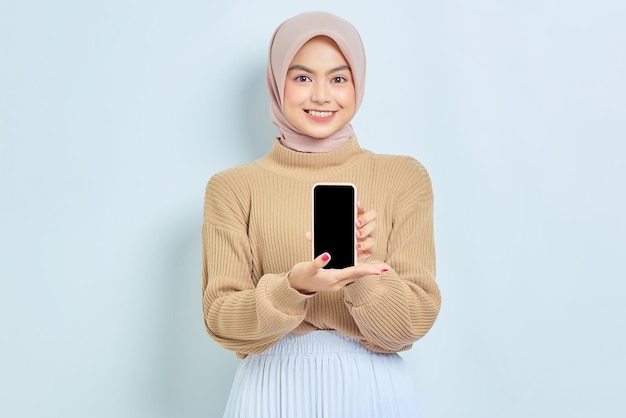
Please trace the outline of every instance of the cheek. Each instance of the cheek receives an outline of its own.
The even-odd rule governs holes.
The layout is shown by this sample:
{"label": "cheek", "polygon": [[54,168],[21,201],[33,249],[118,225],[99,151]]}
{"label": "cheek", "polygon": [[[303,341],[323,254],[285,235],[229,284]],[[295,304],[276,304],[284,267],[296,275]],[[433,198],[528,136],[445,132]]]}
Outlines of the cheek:
{"label": "cheek", "polygon": [[283,102],[283,113],[286,117],[287,121],[295,126],[298,126],[298,121],[301,116],[301,110],[303,101],[302,96],[303,96],[302,92],[304,89],[293,86],[286,85],[285,88]]}
{"label": "cheek", "polygon": [[354,88],[347,88],[341,90],[336,97],[336,100],[346,109],[354,109],[356,106],[356,97]]}
{"label": "cheek", "polygon": [[296,106],[302,103],[303,99],[305,95],[305,89],[301,87],[297,87],[292,85],[287,84],[285,87],[284,96],[284,105],[285,109],[292,106]]}

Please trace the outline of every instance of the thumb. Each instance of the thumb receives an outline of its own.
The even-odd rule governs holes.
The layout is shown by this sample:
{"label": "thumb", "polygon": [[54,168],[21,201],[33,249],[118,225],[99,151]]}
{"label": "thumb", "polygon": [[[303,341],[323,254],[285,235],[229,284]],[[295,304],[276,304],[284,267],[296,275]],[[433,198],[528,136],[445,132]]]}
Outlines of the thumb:
{"label": "thumb", "polygon": [[331,258],[329,253],[325,252],[324,252],[314,259],[312,263],[312,266],[314,266],[314,269],[317,270],[322,268],[328,264]]}

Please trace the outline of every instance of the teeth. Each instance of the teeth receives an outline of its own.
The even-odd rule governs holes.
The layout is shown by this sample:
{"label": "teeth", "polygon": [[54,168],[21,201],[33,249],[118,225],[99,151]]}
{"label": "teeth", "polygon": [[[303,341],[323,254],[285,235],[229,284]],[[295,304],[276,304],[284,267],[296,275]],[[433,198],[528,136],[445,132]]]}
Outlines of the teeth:
{"label": "teeth", "polygon": [[330,117],[333,113],[334,112],[328,111],[321,111],[309,110],[308,113],[313,116],[318,117]]}

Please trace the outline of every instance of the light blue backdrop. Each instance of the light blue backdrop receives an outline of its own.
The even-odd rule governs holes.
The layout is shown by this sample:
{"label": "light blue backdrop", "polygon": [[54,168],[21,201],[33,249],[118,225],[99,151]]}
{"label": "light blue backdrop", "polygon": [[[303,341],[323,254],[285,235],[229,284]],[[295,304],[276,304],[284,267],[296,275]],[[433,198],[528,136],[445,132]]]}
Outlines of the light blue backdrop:
{"label": "light blue backdrop", "polygon": [[268,150],[275,128],[269,123],[264,79],[265,55],[272,30],[286,17],[312,8],[332,11],[352,21],[362,32],[369,58],[367,95],[354,124],[362,145],[377,152],[411,154],[429,167],[435,188],[439,281],[445,302],[434,330],[404,355],[415,375],[426,418],[625,417],[625,343],[626,156],[626,2],[616,1],[366,1],[155,1],[1,0],[0,5],[0,415],[4,417],[218,417],[238,360],[207,337],[203,327],[200,294],[200,225],[205,182],[217,171],[258,158]]}

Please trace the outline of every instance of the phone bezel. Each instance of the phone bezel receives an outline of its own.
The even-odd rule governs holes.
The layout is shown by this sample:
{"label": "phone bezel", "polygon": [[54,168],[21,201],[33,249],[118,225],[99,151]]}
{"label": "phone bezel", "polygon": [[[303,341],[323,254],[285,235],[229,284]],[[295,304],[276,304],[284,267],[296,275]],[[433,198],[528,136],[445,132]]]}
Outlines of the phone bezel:
{"label": "phone bezel", "polygon": [[352,188],[353,198],[353,228],[354,230],[352,266],[356,265],[357,261],[357,250],[356,246],[357,240],[356,232],[357,210],[357,188],[353,183],[347,182],[318,182],[313,185],[311,189],[311,194],[312,198],[311,201],[312,209],[311,213],[312,223],[311,239],[312,243],[311,254],[313,260],[315,257],[315,193],[316,188],[320,186],[325,187],[345,187],[347,186]]}

